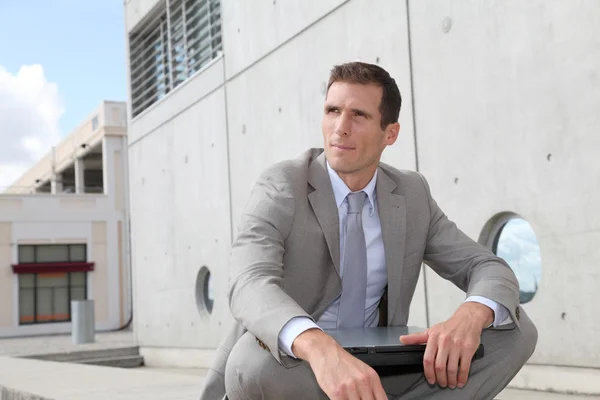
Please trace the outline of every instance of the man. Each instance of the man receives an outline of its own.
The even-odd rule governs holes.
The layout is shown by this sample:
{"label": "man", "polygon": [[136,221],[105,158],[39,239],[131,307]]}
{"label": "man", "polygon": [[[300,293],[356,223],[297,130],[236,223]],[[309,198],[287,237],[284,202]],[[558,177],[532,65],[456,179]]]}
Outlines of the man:
{"label": "man", "polygon": [[[534,325],[519,307],[518,282],[508,264],[463,234],[443,213],[432,198],[428,184],[419,173],[398,170],[379,161],[384,149],[397,141],[401,96],[394,80],[379,66],[355,62],[334,67],[331,73],[322,122],[324,149],[311,149],[295,160],[279,163],[263,173],[250,196],[231,255],[230,307],[236,324],[219,349],[216,361],[207,378],[202,399],[258,399],[376,399],[399,398],[490,399],[504,388],[532,354],[538,337]],[[376,371],[345,351],[321,329],[376,325],[402,326],[407,324],[409,308],[423,261],[442,277],[449,280],[468,295],[451,318],[421,333],[399,338],[406,344],[427,343],[422,372]],[[470,364],[480,341],[485,345],[485,357]]]}

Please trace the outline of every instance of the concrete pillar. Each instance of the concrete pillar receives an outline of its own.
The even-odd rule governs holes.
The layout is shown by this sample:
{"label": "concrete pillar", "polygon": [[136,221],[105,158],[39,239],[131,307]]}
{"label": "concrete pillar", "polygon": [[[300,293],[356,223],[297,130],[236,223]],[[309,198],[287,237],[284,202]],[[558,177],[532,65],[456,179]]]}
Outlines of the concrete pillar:
{"label": "concrete pillar", "polygon": [[71,300],[72,322],[72,340],[74,344],[93,343],[95,339],[94,300]]}
{"label": "concrete pillar", "polygon": [[119,136],[105,136],[103,139],[103,181],[104,193],[109,195],[113,199],[120,196],[119,203],[123,201],[126,190],[124,186],[125,181],[126,167],[124,160],[123,154],[126,150],[123,137]]}
{"label": "concrete pillar", "polygon": [[85,177],[84,179],[85,171],[85,164],[82,158],[77,157],[74,161],[75,181],[75,193],[80,194],[85,193]]}
{"label": "concrete pillar", "polygon": [[51,179],[51,193],[53,194],[62,193],[63,191],[62,178],[62,174],[55,174]]}

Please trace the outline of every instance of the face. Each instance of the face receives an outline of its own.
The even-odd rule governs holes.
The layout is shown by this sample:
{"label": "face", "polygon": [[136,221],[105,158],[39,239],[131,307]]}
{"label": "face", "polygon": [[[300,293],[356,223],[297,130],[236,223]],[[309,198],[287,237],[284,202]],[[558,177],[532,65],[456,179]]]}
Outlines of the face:
{"label": "face", "polygon": [[381,128],[381,115],[379,110],[383,89],[377,86],[342,82],[334,82],[328,92],[324,107],[324,113],[322,121],[322,129],[324,140],[324,147],[327,159],[331,167],[340,175],[353,175],[359,178],[363,175],[368,181],[373,175],[377,167],[382,153],[386,146],[393,144],[396,140],[399,129],[399,123],[389,124],[385,129]]}

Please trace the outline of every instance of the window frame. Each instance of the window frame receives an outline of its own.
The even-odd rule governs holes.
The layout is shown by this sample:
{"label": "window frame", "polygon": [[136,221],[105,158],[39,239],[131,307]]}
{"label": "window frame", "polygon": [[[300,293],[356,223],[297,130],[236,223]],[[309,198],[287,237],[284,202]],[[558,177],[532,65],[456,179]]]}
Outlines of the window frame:
{"label": "window frame", "polygon": [[[72,288],[81,288],[82,285],[73,286],[72,279],[72,273],[84,273],[84,299],[87,299],[89,291],[88,284],[88,272],[93,271],[94,263],[87,262],[88,254],[88,248],[87,243],[54,243],[50,244],[19,244],[17,250],[18,264],[13,265],[13,270],[18,276],[18,295],[20,299],[22,289],[20,280],[22,276],[33,276],[33,288],[26,289],[33,289],[33,321],[29,322],[21,322],[21,301],[18,302],[19,326],[24,325],[33,325],[51,323],[68,323],[72,321],[72,312],[71,308],[72,292]],[[67,279],[66,286],[59,286],[62,288],[66,287],[67,291],[68,311],[68,319],[53,320],[47,321],[38,321],[38,304],[39,276],[53,273],[63,273],[67,274]],[[66,260],[41,261],[37,250],[44,247],[59,247],[57,246],[66,247]],[[33,252],[33,260],[28,259],[26,260],[22,259],[21,250],[27,248],[29,252]],[[73,257],[74,248],[78,248],[75,252],[83,250],[83,257]]]}
{"label": "window frame", "polygon": [[[497,255],[498,247],[503,231],[509,222],[513,220],[522,220],[531,226],[531,224],[525,217],[513,212],[505,212],[498,214],[488,221],[480,234],[478,242],[489,249],[494,255],[500,257]],[[536,281],[536,289],[531,298],[527,301],[521,302],[521,292],[522,294],[521,282],[519,282],[519,293],[520,297],[519,302],[522,305],[532,302],[539,289],[540,281]],[[505,260],[513,272],[516,273],[512,265]],[[536,239],[541,252],[541,246],[536,234]]]}

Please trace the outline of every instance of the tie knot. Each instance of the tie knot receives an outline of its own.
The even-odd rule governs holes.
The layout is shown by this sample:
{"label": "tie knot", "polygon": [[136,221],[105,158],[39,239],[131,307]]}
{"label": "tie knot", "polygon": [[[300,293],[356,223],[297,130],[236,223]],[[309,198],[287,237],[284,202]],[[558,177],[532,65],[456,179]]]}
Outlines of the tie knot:
{"label": "tie knot", "polygon": [[363,191],[355,193],[350,193],[347,195],[348,203],[348,213],[361,213],[366,199],[368,195]]}

